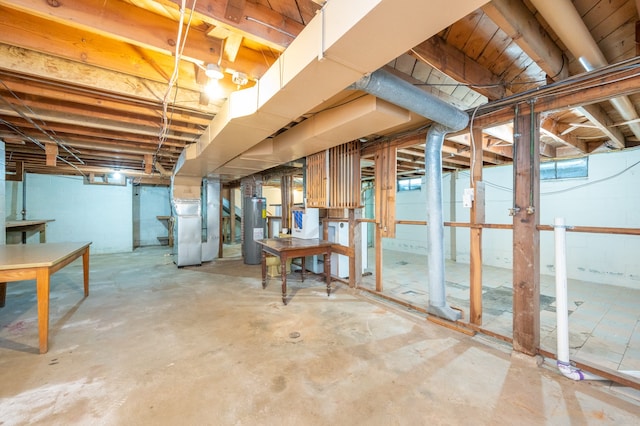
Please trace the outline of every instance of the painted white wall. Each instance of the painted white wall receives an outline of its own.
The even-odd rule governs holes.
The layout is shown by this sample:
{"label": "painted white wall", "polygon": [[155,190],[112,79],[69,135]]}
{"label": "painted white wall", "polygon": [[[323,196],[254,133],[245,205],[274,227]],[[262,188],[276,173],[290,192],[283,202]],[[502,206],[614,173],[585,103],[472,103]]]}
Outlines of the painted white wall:
{"label": "painted white wall", "polygon": [[140,185],[133,187],[133,226],[138,228],[136,233],[138,241],[134,241],[135,246],[153,246],[162,244],[158,238],[168,236],[167,221],[159,221],[156,216],[171,216],[170,191],[169,187],[159,186]]}
{"label": "painted white wall", "polygon": [[[539,210],[541,224],[552,225],[555,217],[564,217],[568,226],[620,227],[640,229],[640,149],[592,155],[589,159],[589,177],[584,179],[546,180],[541,182],[541,203]],[[640,288],[640,264],[637,260],[637,255],[640,251],[640,236],[622,236],[569,232],[567,236],[567,273],[570,278],[635,288]],[[485,167],[483,174],[486,191],[486,223],[513,223],[508,209],[512,206],[513,175],[511,166]],[[512,268],[512,232],[508,230],[485,229],[483,233],[483,264],[508,268]],[[405,225],[397,227],[397,239],[384,240],[384,247],[389,249],[426,254],[426,227]],[[397,219],[426,220],[426,194],[424,184],[422,190],[397,193]],[[443,180],[444,221],[450,221],[449,205],[455,202],[457,222],[469,222],[469,210],[461,206],[463,189],[469,187],[469,172],[463,172],[458,175],[455,200],[451,200],[449,193],[452,175],[446,174]],[[553,238],[553,232],[542,231],[540,244],[541,262],[541,273],[551,275],[555,274]],[[456,256],[458,262],[469,262],[469,231],[465,228],[458,228],[456,232]],[[451,244],[449,232],[445,229],[445,249],[449,257]]]}
{"label": "painted white wall", "polygon": [[[91,252],[95,254],[104,253],[132,252],[132,186],[85,185],[81,177],[26,174],[26,195],[27,219],[55,219],[47,225],[47,242],[92,241]],[[22,182],[5,182],[6,193],[5,202],[7,219],[21,219],[22,201]],[[29,236],[28,243],[39,242],[38,235]]]}

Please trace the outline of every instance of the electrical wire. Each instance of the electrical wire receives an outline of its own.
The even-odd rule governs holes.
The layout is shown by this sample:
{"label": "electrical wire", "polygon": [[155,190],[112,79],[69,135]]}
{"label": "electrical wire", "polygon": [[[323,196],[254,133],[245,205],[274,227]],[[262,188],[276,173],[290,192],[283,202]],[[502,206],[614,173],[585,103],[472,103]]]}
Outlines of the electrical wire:
{"label": "electrical wire", "polygon": [[[34,121],[31,117],[24,113],[14,105],[7,100],[4,96],[0,95],[0,99],[6,103],[7,105],[44,135],[51,141],[74,157],[80,164],[85,164],[83,161],[67,148],[65,144],[57,138],[54,131],[52,135],[42,127],[46,126],[46,122],[39,117],[33,110],[8,87],[4,81],[0,80],[0,84],[2,84],[16,100],[18,100],[21,104],[32,116],[37,118],[39,122],[43,125],[41,126]],[[38,144],[43,150],[45,148],[39,141]],[[36,141],[36,139],[30,137],[29,140]]]}
{"label": "electrical wire", "polygon": [[[554,195],[562,193],[568,192],[586,187],[607,181],[615,178],[627,172],[640,164],[640,161],[638,161],[627,167],[622,170],[611,175],[600,179],[588,182],[582,184],[559,190],[544,192],[539,193],[541,196],[546,195]],[[497,184],[491,182],[487,180],[483,180],[486,186],[499,190],[511,193],[513,192],[513,188],[507,187]],[[472,176],[469,172],[460,171],[459,174],[466,176]]]}
{"label": "electrical wire", "polygon": [[[44,150],[46,149],[44,145],[37,139],[30,136],[23,132],[19,127],[15,126],[11,123],[1,118],[0,119],[0,124],[4,125],[10,129],[15,133],[21,136],[25,139],[33,143],[37,146]],[[64,158],[57,154],[55,158],[67,164],[79,172],[83,176],[87,176],[78,167]],[[11,160],[13,152],[11,153],[10,158]],[[82,164],[86,164],[83,161]]]}
{"label": "electrical wire", "polygon": [[589,186],[607,181],[608,180],[615,178],[625,173],[639,164],[640,164],[640,161],[637,162],[614,174],[594,181],[588,182],[583,184],[560,190],[553,191],[542,193],[540,195],[553,195],[571,191]]}
{"label": "electrical wire", "polygon": [[[176,42],[175,56],[173,73],[170,78],[162,103],[162,126],[159,135],[159,141],[154,158],[158,154],[163,144],[167,140],[172,119],[173,113],[173,108],[170,117],[168,111],[169,96],[174,86],[177,82],[179,75],[179,65],[186,42],[193,17],[193,12],[196,6],[197,0],[193,0],[188,21],[183,38],[182,34],[183,30],[186,4],[186,0],[182,0],[182,4],[180,10],[180,17],[178,27],[178,32]],[[177,97],[178,87],[175,88],[173,104]]]}

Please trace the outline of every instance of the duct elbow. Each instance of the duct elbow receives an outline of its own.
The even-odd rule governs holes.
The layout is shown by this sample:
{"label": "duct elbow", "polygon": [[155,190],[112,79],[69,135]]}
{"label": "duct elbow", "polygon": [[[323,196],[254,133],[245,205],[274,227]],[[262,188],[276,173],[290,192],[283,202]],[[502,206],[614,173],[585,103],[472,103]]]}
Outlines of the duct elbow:
{"label": "duct elbow", "polygon": [[428,93],[421,90],[410,83],[382,69],[378,69],[372,73],[366,75],[348,87],[349,89],[360,90],[368,93],[420,115],[444,126],[451,132],[463,130],[469,124],[469,117],[468,113],[457,108]]}

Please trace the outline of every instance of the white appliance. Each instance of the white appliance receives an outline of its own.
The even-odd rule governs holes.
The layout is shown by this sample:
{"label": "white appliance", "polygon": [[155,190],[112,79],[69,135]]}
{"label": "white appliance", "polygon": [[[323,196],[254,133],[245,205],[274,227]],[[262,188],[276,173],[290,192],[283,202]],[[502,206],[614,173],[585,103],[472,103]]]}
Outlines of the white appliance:
{"label": "white appliance", "polygon": [[202,230],[201,207],[201,200],[197,199],[173,199],[173,206],[175,220],[174,223],[174,234],[175,238],[173,247],[174,261],[178,267],[196,265],[200,265],[202,261]]}
{"label": "white appliance", "polygon": [[[328,222],[328,241],[337,243],[345,246],[349,246],[349,226],[348,222]],[[331,275],[341,278],[347,278],[349,275],[349,260],[348,256],[333,253],[331,256]],[[317,274],[324,272],[324,267],[323,256],[307,256],[305,260],[306,269]],[[361,242],[362,264],[362,271],[364,274],[368,261],[367,254],[368,250],[366,232],[366,224],[361,222]]]}
{"label": "white appliance", "polygon": [[[328,240],[345,246],[349,246],[349,226],[348,222],[328,222]],[[342,278],[347,278],[349,275],[349,260],[348,256],[336,254],[335,253],[331,255],[331,271],[332,275]],[[361,247],[362,259],[361,272],[364,272],[367,266],[367,249],[366,224],[362,223],[359,225],[361,228]]]}

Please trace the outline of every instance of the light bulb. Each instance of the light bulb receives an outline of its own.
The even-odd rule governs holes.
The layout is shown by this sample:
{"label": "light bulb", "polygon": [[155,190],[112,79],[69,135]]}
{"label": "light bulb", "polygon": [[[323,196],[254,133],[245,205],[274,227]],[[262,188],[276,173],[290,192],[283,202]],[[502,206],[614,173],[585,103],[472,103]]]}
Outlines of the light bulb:
{"label": "light bulb", "polygon": [[222,88],[218,79],[209,79],[204,89],[205,92],[209,99],[220,99],[224,97],[224,94]]}

